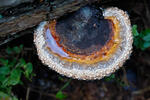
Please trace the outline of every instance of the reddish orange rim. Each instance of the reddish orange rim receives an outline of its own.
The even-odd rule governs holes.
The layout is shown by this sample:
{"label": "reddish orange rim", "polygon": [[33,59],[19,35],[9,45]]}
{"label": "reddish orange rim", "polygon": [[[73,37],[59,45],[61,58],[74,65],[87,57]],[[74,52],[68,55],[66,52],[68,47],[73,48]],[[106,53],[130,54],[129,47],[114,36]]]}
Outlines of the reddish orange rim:
{"label": "reddish orange rim", "polygon": [[[57,54],[52,52],[51,49],[51,47],[50,49],[47,45],[47,47],[51,53],[52,53],[57,56],[59,56],[62,60],[70,62],[74,62],[88,64],[93,64],[97,63],[101,61],[107,61],[117,49],[119,44],[120,44],[121,39],[120,38],[120,28],[118,20],[115,18],[117,17],[111,16],[107,17],[104,18],[107,19],[111,21],[112,21],[113,25],[113,27],[112,25],[114,33],[111,38],[108,42],[107,42],[105,46],[104,46],[98,51],[94,52],[91,54],[87,56],[85,55],[80,55],[74,54],[68,51],[63,48],[62,48],[64,52],[66,52],[69,56],[69,58],[65,57],[61,57],[61,56]],[[57,21],[56,20],[52,20],[54,21],[51,21],[49,25],[45,26],[45,29],[49,28],[51,31],[51,33],[55,40],[58,46],[62,47],[59,43],[60,39],[59,38],[56,34],[56,27],[55,29]]]}

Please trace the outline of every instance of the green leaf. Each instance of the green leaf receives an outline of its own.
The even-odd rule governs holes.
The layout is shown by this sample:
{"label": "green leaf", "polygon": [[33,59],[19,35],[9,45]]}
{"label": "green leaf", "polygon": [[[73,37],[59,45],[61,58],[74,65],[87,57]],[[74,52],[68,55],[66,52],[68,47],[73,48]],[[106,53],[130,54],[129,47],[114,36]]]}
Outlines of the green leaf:
{"label": "green leaf", "polygon": [[12,67],[12,68],[16,65],[17,61],[16,57],[15,59],[14,57],[13,60],[9,62],[8,67]]}
{"label": "green leaf", "polygon": [[134,46],[137,46],[135,47],[140,48],[139,43],[140,45],[140,38],[139,37],[135,37],[134,40],[134,44],[133,42]]}
{"label": "green leaf", "polygon": [[150,42],[144,42],[143,46],[145,49],[150,47]]}
{"label": "green leaf", "polygon": [[0,75],[0,83],[2,84],[6,78],[5,75]]}
{"label": "green leaf", "polygon": [[[2,91],[0,91],[0,98],[7,98],[10,97],[10,96]],[[4,100],[2,99],[0,99],[0,100]],[[5,99],[5,100],[6,100],[7,99]]]}
{"label": "green leaf", "polygon": [[64,81],[63,77],[59,76],[58,78],[60,81]]}
{"label": "green leaf", "polygon": [[13,47],[14,52],[16,52],[18,54],[22,51],[23,47],[23,45],[19,45],[21,46],[17,46]]}
{"label": "green leaf", "polygon": [[7,60],[9,59],[6,59],[0,58],[0,63],[4,65],[5,66],[7,66],[9,61]]}
{"label": "green leaf", "polygon": [[22,51],[23,47],[23,45],[19,45],[21,46],[16,46],[12,48],[8,47],[6,50],[6,53],[9,54],[17,53],[18,54]]}
{"label": "green leaf", "polygon": [[60,100],[62,100],[66,98],[68,96],[64,94],[63,95],[62,91],[58,91],[56,95],[56,98]]}
{"label": "green leaf", "polygon": [[133,36],[135,36],[135,37],[139,35],[138,31],[137,30],[137,25],[133,25],[132,30]]}
{"label": "green leaf", "polygon": [[13,51],[18,54],[22,51],[21,50],[19,47],[15,46],[14,48],[13,46]]}
{"label": "green leaf", "polygon": [[3,18],[3,17],[0,13],[0,19]]}
{"label": "green leaf", "polygon": [[150,29],[147,29],[141,32],[144,36],[145,36],[149,34],[150,34]]}
{"label": "green leaf", "polygon": [[[12,92],[11,93],[12,87],[2,87],[1,85],[0,90],[1,92],[5,93],[10,96],[11,96]],[[1,100],[1,99],[0,98],[0,100]]]}
{"label": "green leaf", "polygon": [[12,100],[18,100],[18,98],[14,96],[13,95]]}
{"label": "green leaf", "polygon": [[110,81],[114,79],[115,79],[115,74],[111,74],[110,76],[106,77],[105,78],[106,81]]}
{"label": "green leaf", "polygon": [[149,41],[150,41],[150,33],[148,34],[142,38],[144,39],[142,40]]}
{"label": "green leaf", "polygon": [[14,96],[12,96],[8,94],[3,92],[4,91],[0,91],[0,100],[19,100]]}
{"label": "green leaf", "polygon": [[20,59],[19,60],[20,66],[22,67],[26,65],[26,63],[24,59],[22,58]]}
{"label": "green leaf", "polygon": [[21,75],[21,71],[22,73],[21,69],[13,69],[11,73],[9,78],[8,79],[8,83],[6,84],[11,85],[17,85],[20,81]]}
{"label": "green leaf", "polygon": [[9,85],[8,82],[9,78],[5,78],[2,82],[2,87],[6,87],[5,88]]}
{"label": "green leaf", "polygon": [[19,46],[21,50],[23,49],[23,45],[22,44]]}
{"label": "green leaf", "polygon": [[140,50],[145,50],[144,46],[143,48],[144,41],[140,39],[138,46],[138,48],[142,49]]}
{"label": "green leaf", "polygon": [[25,73],[26,78],[28,78],[29,80],[30,76],[31,72],[32,73],[33,68],[31,63],[27,63],[25,67],[24,65]]}
{"label": "green leaf", "polygon": [[0,68],[0,75],[8,75],[10,71],[9,67],[5,66],[1,67]]}
{"label": "green leaf", "polygon": [[22,58],[18,60],[20,61],[17,63],[16,68],[24,67],[26,64],[25,60]]}
{"label": "green leaf", "polygon": [[13,49],[9,47],[7,47],[6,52],[8,54],[12,54],[13,53]]}

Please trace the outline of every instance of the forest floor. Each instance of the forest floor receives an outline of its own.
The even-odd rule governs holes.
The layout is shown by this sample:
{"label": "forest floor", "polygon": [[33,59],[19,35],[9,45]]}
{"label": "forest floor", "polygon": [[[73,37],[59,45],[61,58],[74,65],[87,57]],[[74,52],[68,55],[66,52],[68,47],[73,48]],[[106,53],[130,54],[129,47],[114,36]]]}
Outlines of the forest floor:
{"label": "forest floor", "polygon": [[[130,59],[126,61],[127,62],[123,65],[124,66],[114,73],[115,77],[115,79],[109,81],[104,79],[100,80],[89,81],[85,81],[73,79],[71,80],[69,85],[63,90],[63,94],[67,95],[67,98],[63,100],[150,100],[150,49],[147,49],[144,51],[139,50],[134,47]],[[23,44],[24,48],[22,52],[22,57],[27,61],[32,63],[33,65],[33,70],[36,75],[37,76],[33,77],[32,82],[31,82],[24,80],[25,85],[18,85],[13,88],[13,91],[15,95],[23,100],[26,100],[27,94],[29,94],[28,100],[56,100],[55,94],[56,96],[56,94],[70,79],[66,77],[62,76],[54,71],[53,71],[46,66],[42,64],[37,55],[37,52],[35,46],[33,42],[33,34],[34,30],[36,27],[33,28],[31,28],[24,31],[22,32],[28,33],[5,44],[1,46],[0,47],[0,55],[5,55],[4,51],[8,46],[10,47],[17,46]],[[150,23],[147,23],[150,18],[150,13],[146,13],[150,11],[150,1],[144,2],[147,0],[110,0],[110,2],[107,2],[99,5],[103,8],[106,8],[112,6],[114,6],[124,10],[129,14],[131,21],[132,25],[136,24],[138,26],[138,30],[141,31],[147,28],[150,28]],[[123,82],[125,84],[120,84]]]}

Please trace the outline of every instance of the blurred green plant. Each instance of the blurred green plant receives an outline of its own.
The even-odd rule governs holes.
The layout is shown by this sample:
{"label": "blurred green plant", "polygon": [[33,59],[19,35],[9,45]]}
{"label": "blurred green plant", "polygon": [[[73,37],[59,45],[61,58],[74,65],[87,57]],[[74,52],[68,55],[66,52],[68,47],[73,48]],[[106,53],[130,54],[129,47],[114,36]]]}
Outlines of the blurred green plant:
{"label": "blurred green plant", "polygon": [[[69,87],[69,85],[72,80],[73,79],[69,79],[63,86],[56,94],[56,98],[60,100],[65,100],[63,99],[67,98],[67,95],[62,92],[68,85]],[[62,77],[61,80],[63,80]],[[60,77],[59,78],[60,80]]]}
{"label": "blurred green plant", "polygon": [[12,48],[8,47],[6,50],[6,52],[8,56],[9,57],[4,58],[0,58],[0,67],[1,65],[0,70],[0,100],[3,99],[1,100],[5,99],[18,100],[12,93],[12,90],[13,86],[20,84],[23,84],[22,80],[21,82],[21,77],[23,76],[29,80],[31,81],[31,79],[34,75],[32,71],[33,69],[32,65],[29,61],[28,64],[24,59],[19,56],[21,52],[23,49],[23,45],[19,45],[21,46],[16,46]]}
{"label": "blurred green plant", "polygon": [[137,25],[133,25],[132,30],[132,31],[134,38],[134,45],[135,47],[140,49],[143,50],[144,50],[150,47],[150,29],[145,29],[147,30],[142,31],[139,33],[137,29]]}
{"label": "blurred green plant", "polygon": [[3,18],[3,17],[0,13],[0,19]]}
{"label": "blurred green plant", "polygon": [[110,76],[104,77],[104,80],[108,82],[112,82],[111,81],[115,82],[121,86],[123,87],[128,85],[126,84],[119,78],[114,75],[116,74],[111,74]]}
{"label": "blurred green plant", "polygon": [[112,74],[109,76],[104,77],[105,82],[106,81],[110,81],[115,79],[115,74]]}

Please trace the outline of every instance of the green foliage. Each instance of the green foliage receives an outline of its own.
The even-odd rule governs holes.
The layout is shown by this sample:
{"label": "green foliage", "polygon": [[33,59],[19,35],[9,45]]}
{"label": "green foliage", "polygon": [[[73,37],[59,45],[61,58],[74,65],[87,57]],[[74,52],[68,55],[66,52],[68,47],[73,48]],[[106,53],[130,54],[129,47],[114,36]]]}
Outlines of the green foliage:
{"label": "green foliage", "polygon": [[108,82],[113,81],[117,83],[118,84],[123,87],[126,86],[127,86],[121,79],[115,76],[115,74],[111,74],[110,76],[104,77],[104,80]]}
{"label": "green foliage", "polygon": [[[63,99],[67,98],[67,95],[62,92],[68,85],[69,87],[69,85],[72,80],[73,79],[69,79],[63,86],[56,94],[56,98],[60,100],[65,100]],[[63,80],[63,78],[60,79]],[[59,76],[59,78],[60,78],[60,77]]]}
{"label": "green foliage", "polygon": [[0,91],[0,100],[18,100],[15,96],[11,97],[7,94],[3,92]]}
{"label": "green foliage", "polygon": [[64,81],[64,78],[60,76],[57,78],[61,81]]}
{"label": "green foliage", "polygon": [[143,31],[140,33],[139,33],[137,29],[137,25],[133,25],[132,30],[132,31],[134,38],[134,46],[135,46],[140,49],[143,50],[144,50],[150,47],[150,29],[147,29]]}
{"label": "green foliage", "polygon": [[106,82],[107,81],[110,81],[114,79],[115,79],[115,74],[111,74],[110,76],[104,78]]}
{"label": "green foliage", "polygon": [[68,96],[66,95],[61,91],[58,91],[56,94],[56,98],[60,100],[62,100],[66,98]]}
{"label": "green foliage", "polygon": [[13,53],[19,54],[23,49],[23,45],[19,45],[21,46],[16,46],[12,48],[8,47],[6,50],[6,53],[9,54],[15,54]]}
{"label": "green foliage", "polygon": [[3,18],[3,17],[0,13],[0,19]]}
{"label": "green foliage", "polygon": [[11,98],[13,100],[19,100],[14,96],[13,96],[11,91],[12,87],[19,84],[23,84],[22,80],[21,82],[21,77],[23,76],[29,80],[31,80],[31,79],[34,74],[32,73],[33,69],[32,64],[30,62],[28,63],[22,58],[19,57],[20,54],[23,49],[23,45],[19,45],[21,46],[16,46],[12,48],[8,47],[6,50],[6,52],[8,55],[8,57],[4,58],[0,58],[0,67],[1,65],[0,70],[0,99],[5,98],[5,99],[7,98]]}

